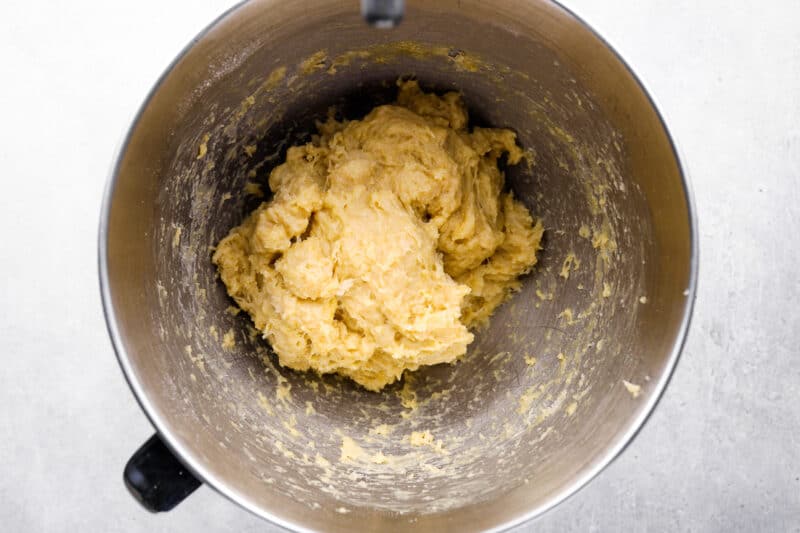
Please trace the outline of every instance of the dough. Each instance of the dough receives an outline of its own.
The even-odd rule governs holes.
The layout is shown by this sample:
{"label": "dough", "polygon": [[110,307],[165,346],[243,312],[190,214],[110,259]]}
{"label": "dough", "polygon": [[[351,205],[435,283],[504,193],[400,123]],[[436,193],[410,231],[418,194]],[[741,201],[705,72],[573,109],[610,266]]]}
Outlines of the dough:
{"label": "dough", "polygon": [[505,153],[509,164],[517,164],[523,156],[510,129],[467,128],[467,111],[458,92],[440,96],[422,92],[416,81],[403,81],[396,104],[376,107],[364,119],[341,122],[328,118],[310,144],[289,148],[285,162],[270,172],[269,185],[274,194],[219,243],[212,258],[229,293],[268,339],[284,367],[345,375],[370,390],[378,390],[419,366],[456,361],[474,338],[470,329],[486,322],[491,314],[520,284],[518,278],[534,266],[543,228],[510,192],[503,192],[504,178],[497,161]]}

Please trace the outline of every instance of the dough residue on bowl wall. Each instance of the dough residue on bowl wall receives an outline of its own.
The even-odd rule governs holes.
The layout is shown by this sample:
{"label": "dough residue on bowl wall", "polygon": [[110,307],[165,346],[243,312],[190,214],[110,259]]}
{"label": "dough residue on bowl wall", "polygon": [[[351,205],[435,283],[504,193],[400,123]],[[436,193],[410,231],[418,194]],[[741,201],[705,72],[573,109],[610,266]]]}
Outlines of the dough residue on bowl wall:
{"label": "dough residue on bowl wall", "polygon": [[[181,137],[174,184],[164,193],[158,240],[174,260],[158,273],[157,298],[168,320],[159,325],[162,341],[177,337],[187,345],[183,369],[199,387],[175,391],[203,430],[196,435],[214,435],[224,449],[241,449],[253,463],[246,467],[266,485],[294,496],[309,507],[348,512],[367,505],[390,512],[417,512],[422,498],[426,512],[444,511],[536,479],[533,465],[519,463],[521,449],[530,457],[563,438],[561,423],[566,415],[578,423],[597,407],[595,380],[605,358],[636,358],[607,333],[612,319],[651,292],[621,275],[621,266],[636,256],[620,221],[621,195],[639,194],[635,183],[622,183],[623,167],[615,166],[622,141],[606,124],[593,124],[593,133],[604,141],[596,146],[575,130],[557,127],[574,108],[560,108],[555,95],[537,90],[534,77],[462,51],[404,43],[383,46],[326,54],[315,52],[302,61],[271,65],[244,85],[251,94],[229,108],[211,105],[196,135]],[[239,307],[231,306],[208,258],[223,235],[263,196],[270,198],[267,179],[288,145],[305,139],[311,122],[295,127],[304,134],[284,142],[294,125],[281,122],[295,113],[288,104],[298,94],[326,94],[325,85],[341,76],[392,66],[384,81],[415,71],[407,66],[406,57],[447,68],[461,81],[450,84],[424,75],[431,87],[459,88],[476,117],[494,104],[480,100],[464,81],[475,69],[503,94],[510,77],[524,78],[532,87],[524,92],[520,121],[485,116],[486,124],[513,125],[527,157],[507,173],[517,197],[547,221],[546,243],[533,277],[523,285],[521,294],[495,312],[489,329],[480,329],[459,365],[443,365],[404,375],[404,381],[372,394],[336,376],[294,372],[283,366]],[[444,455],[430,445],[413,446],[410,435],[427,432],[443,443]],[[575,112],[587,112],[594,105],[589,95],[574,87]],[[355,459],[340,452],[346,436],[365,452]],[[173,290],[191,305],[188,310],[169,307]],[[641,375],[629,368],[618,376],[641,384]],[[560,276],[570,251],[581,261]],[[187,218],[174,218],[188,198],[192,210]],[[226,350],[224,332],[235,328],[235,344]],[[550,194],[556,181],[565,183],[564,195]],[[572,217],[566,200],[580,204],[580,213]],[[330,101],[344,116],[350,116],[342,102]],[[559,161],[557,167],[547,161],[549,149]],[[617,380],[621,394],[630,397],[623,383]],[[221,414],[230,424],[216,424]]]}

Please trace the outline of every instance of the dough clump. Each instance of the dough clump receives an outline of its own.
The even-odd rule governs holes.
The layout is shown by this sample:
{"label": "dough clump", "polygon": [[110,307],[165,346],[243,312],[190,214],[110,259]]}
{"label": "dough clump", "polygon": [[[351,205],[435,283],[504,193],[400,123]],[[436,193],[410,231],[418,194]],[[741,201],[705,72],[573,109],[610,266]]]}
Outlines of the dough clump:
{"label": "dough clump", "polygon": [[510,192],[503,192],[504,177],[497,160],[506,153],[508,164],[517,164],[524,157],[512,130],[476,127],[469,132],[467,111],[459,93],[435,94],[422,92],[416,81],[400,81],[397,103],[375,107],[363,120],[337,121],[329,117],[309,144],[289,148],[285,162],[270,172],[269,185],[274,197],[260,205],[247,219],[220,241],[212,258],[231,297],[247,312],[278,355],[281,364],[290,368],[345,375],[368,389],[376,391],[399,379],[405,370],[458,360],[474,337],[470,330],[486,322],[493,311],[520,286],[519,277],[533,268],[544,228]]}

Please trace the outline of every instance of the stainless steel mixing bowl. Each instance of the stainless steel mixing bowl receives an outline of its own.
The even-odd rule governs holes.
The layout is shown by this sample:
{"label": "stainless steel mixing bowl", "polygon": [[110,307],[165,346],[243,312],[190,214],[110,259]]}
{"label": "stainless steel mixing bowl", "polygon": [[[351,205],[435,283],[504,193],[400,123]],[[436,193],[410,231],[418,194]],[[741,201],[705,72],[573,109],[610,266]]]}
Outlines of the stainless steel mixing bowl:
{"label": "stainless steel mixing bowl", "polygon": [[[667,384],[685,337],[695,291],[697,242],[686,178],[664,122],[642,86],[616,53],[584,23],[554,2],[526,0],[409,2],[402,24],[393,30],[378,31],[362,22],[354,1],[260,1],[239,4],[203,32],[173,63],[148,97],[123,144],[108,189],[100,231],[100,263],[102,294],[111,337],[130,386],[168,448],[198,478],[247,509],[278,524],[295,529],[454,531],[503,528],[536,516],[576,491],[613,459],[639,429]],[[262,183],[290,145],[306,141],[329,109],[343,117],[357,117],[374,105],[392,100],[399,76],[416,76],[428,89],[462,91],[474,123],[513,128],[534,163],[507,168],[507,184],[547,226],[540,264],[514,299],[500,309],[460,363],[423,369],[381,393],[367,392],[342,379],[283,370],[244,314],[236,315],[210,261],[211,247],[261,201],[247,182]],[[187,486],[167,504],[153,505],[153,494],[169,486],[169,458],[150,444],[128,468],[128,481],[151,508],[166,509],[193,487]],[[429,444],[414,446],[413,432],[433,438]],[[184,481],[193,479],[174,462]]]}

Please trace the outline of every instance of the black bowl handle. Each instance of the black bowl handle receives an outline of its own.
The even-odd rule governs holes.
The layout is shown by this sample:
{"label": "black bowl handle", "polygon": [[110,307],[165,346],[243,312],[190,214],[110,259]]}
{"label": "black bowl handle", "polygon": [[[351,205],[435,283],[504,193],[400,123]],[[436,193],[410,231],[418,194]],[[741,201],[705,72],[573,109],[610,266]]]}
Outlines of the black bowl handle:
{"label": "black bowl handle", "polygon": [[143,446],[136,451],[126,465],[123,477],[126,486],[133,496],[149,511],[156,513],[171,510],[198,488],[202,484],[193,474],[189,472],[161,440],[157,435],[153,435]]}

